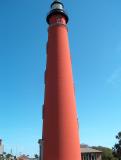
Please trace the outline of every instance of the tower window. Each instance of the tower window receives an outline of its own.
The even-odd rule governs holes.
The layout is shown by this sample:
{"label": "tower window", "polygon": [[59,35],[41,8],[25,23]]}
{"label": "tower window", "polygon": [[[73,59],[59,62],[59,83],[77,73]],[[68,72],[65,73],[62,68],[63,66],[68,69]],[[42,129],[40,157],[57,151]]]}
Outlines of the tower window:
{"label": "tower window", "polygon": [[52,9],[63,9],[63,8],[62,4],[58,3],[54,3],[56,4],[53,4]]}

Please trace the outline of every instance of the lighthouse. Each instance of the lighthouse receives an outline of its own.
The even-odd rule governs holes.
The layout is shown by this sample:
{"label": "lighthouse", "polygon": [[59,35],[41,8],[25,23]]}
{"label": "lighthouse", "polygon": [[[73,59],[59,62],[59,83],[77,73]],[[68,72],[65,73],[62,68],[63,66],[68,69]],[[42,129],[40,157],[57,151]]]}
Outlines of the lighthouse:
{"label": "lighthouse", "polygon": [[63,3],[57,0],[56,0],[51,3],[51,8],[47,16],[46,20],[48,24],[48,40],[46,48],[47,51],[46,56],[47,58],[45,74],[45,93],[43,109],[43,125],[42,140],[40,140],[41,145],[41,160],[81,160],[80,146],[79,135],[78,121],[76,109],[74,86],[72,73],[72,69],[71,58],[68,39],[68,33],[67,24],[69,20],[67,13],[65,11]]}

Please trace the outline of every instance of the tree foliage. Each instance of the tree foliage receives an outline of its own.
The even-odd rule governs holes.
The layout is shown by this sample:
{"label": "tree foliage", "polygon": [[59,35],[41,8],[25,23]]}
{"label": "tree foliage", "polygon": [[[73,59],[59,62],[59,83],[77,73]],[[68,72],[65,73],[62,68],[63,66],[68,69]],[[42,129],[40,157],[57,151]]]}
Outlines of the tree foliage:
{"label": "tree foliage", "polygon": [[117,141],[118,141],[114,146],[112,149],[113,155],[120,160],[121,160],[121,132],[119,132],[116,136]]}
{"label": "tree foliage", "polygon": [[36,153],[34,156],[37,160],[39,157]]}
{"label": "tree foliage", "polygon": [[16,159],[14,155],[13,157],[13,155],[8,153],[7,155],[5,151],[4,153],[0,155],[0,160],[12,160],[10,159],[15,160]]}

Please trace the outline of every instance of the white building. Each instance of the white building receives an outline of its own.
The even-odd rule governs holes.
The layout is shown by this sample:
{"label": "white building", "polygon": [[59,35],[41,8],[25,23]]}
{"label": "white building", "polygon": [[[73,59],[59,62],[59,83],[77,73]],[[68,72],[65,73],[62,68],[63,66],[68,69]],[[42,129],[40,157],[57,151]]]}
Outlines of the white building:
{"label": "white building", "polygon": [[102,151],[100,151],[96,149],[94,149],[88,146],[89,145],[83,145],[83,143],[80,147],[81,151],[81,159],[84,160],[102,160]]}

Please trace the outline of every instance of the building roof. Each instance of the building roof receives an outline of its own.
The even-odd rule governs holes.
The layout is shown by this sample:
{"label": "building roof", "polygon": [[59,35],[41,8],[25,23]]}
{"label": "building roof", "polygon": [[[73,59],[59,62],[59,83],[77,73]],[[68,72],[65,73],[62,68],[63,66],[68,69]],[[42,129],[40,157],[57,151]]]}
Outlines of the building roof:
{"label": "building roof", "polygon": [[87,145],[82,145],[80,146],[81,152],[82,153],[101,153],[103,152],[96,149],[94,149],[90,147]]}
{"label": "building roof", "polygon": [[25,155],[22,155],[16,158],[19,160],[29,160],[29,157]]}

